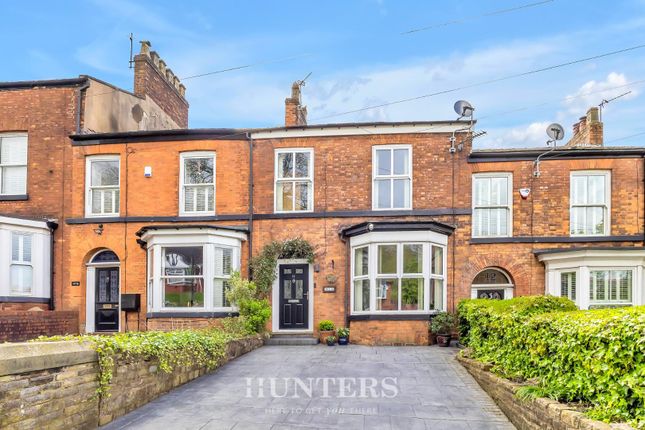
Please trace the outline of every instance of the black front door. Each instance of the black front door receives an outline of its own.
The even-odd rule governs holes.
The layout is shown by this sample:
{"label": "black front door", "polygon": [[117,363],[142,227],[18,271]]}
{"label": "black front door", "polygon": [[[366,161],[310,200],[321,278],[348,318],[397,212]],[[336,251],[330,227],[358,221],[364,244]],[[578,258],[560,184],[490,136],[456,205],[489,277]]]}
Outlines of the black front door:
{"label": "black front door", "polygon": [[308,320],[309,294],[309,288],[308,281],[309,277],[307,264],[290,264],[288,265],[280,265],[279,276],[280,304],[279,325],[279,329],[298,329],[303,330],[309,328]]}
{"label": "black front door", "polygon": [[96,291],[95,314],[95,331],[99,332],[106,331],[119,331],[119,268],[96,268]]}

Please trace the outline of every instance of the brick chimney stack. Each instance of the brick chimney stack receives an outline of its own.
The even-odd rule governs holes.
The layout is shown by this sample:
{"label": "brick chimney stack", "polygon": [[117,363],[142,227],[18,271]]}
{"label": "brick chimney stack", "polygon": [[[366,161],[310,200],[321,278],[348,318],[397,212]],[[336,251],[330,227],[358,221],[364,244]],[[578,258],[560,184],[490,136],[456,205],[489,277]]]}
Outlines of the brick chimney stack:
{"label": "brick chimney stack", "polygon": [[134,57],[134,93],[141,97],[149,97],[175,121],[182,128],[188,128],[188,103],[185,98],[185,87],[161,58],[157,52],[151,50],[151,45],[149,41],[141,41],[140,53]]}
{"label": "brick chimney stack", "polygon": [[292,85],[291,97],[285,99],[285,126],[300,126],[307,125],[307,110],[306,106],[302,106],[301,93],[301,87],[303,83],[300,81],[295,81]]}
{"label": "brick chimney stack", "polygon": [[573,125],[573,136],[565,146],[570,147],[603,147],[603,124],[600,120],[598,107],[592,107],[587,112],[586,116],[580,118],[579,122]]}

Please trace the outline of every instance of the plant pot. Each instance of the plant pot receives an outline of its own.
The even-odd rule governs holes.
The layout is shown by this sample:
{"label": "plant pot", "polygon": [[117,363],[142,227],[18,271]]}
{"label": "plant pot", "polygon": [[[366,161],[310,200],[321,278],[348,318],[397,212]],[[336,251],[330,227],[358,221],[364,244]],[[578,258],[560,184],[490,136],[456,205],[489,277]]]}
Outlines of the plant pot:
{"label": "plant pot", "polygon": [[430,332],[429,335],[429,345],[435,345],[437,342],[437,335],[434,333]]}
{"label": "plant pot", "polygon": [[320,343],[325,343],[328,336],[335,336],[335,330],[330,330],[328,331],[320,331],[319,333],[319,337]]}
{"label": "plant pot", "polygon": [[450,346],[451,336],[452,335],[443,335],[437,334],[436,339],[438,346],[442,347],[446,347]]}
{"label": "plant pot", "polygon": [[338,344],[341,345],[347,345],[349,342],[349,338],[347,337],[339,337],[338,340]]}
{"label": "plant pot", "polygon": [[326,342],[328,346],[335,346],[335,341],[333,340],[327,340]]}

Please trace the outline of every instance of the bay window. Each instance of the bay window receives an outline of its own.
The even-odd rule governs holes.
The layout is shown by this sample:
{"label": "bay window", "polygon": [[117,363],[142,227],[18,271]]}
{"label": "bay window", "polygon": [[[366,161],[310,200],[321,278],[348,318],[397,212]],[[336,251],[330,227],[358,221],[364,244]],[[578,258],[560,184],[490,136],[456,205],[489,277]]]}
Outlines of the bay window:
{"label": "bay window", "polygon": [[276,151],[275,156],[275,182],[274,186],[275,204],[275,212],[300,212],[313,211],[313,207],[314,203],[313,198],[313,149],[281,149]]}
{"label": "bay window", "polygon": [[47,222],[0,216],[0,249],[7,251],[0,253],[0,298],[10,296],[12,300],[37,303],[47,303],[50,296],[51,280],[51,231]]}
{"label": "bay window", "polygon": [[555,296],[566,297],[573,301],[580,309],[623,306],[639,306],[645,304],[645,250],[639,247],[625,247],[613,249],[590,248],[562,249],[550,249],[535,251],[539,260],[545,263],[546,271],[546,293]]}
{"label": "bay window", "polygon": [[87,157],[86,162],[86,216],[90,217],[113,216],[118,216],[120,206],[120,164],[118,155],[96,156]]}
{"label": "bay window", "polygon": [[31,295],[33,282],[32,280],[33,276],[32,257],[32,235],[27,233],[12,232],[12,254],[10,272],[10,281],[11,279],[10,289],[13,294],[27,295]]}
{"label": "bay window", "polygon": [[180,175],[180,207],[179,209],[180,215],[191,215],[200,214],[215,215],[215,152],[192,152],[181,154]]}
{"label": "bay window", "polygon": [[168,315],[178,312],[185,316],[201,316],[215,312],[232,312],[233,308],[226,298],[231,275],[235,271],[240,269],[241,242],[246,240],[246,234],[231,228],[204,226],[177,227],[169,228],[150,226],[140,230],[140,238],[147,243],[148,253],[148,295],[147,300],[148,310],[152,317]]}
{"label": "bay window", "polygon": [[27,161],[28,141],[26,133],[5,133],[0,135],[0,197],[6,195],[22,195],[26,194],[27,174]]}
{"label": "bay window", "polygon": [[[372,241],[367,237],[368,243],[362,244],[366,237],[356,238],[358,245],[352,248],[352,314],[371,313],[426,313],[431,311],[444,309],[445,255],[445,245],[423,241],[406,240],[415,237],[409,232],[401,232],[400,234],[388,233],[373,233],[371,237],[378,240]],[[397,236],[401,237],[398,242],[390,241]],[[381,242],[379,236],[389,240]]]}
{"label": "bay window", "polygon": [[608,235],[610,230],[609,216],[610,198],[610,172],[606,171],[577,171],[571,173],[570,182],[570,232],[571,236],[597,236]]}
{"label": "bay window", "polygon": [[412,149],[410,145],[381,145],[373,147],[372,163],[373,165],[373,195],[372,200],[373,209],[377,210],[398,209],[412,209]]}
{"label": "bay window", "polygon": [[473,175],[472,198],[473,214],[472,237],[506,237],[512,235],[512,174],[508,173],[481,173]]}
{"label": "bay window", "polygon": [[594,270],[590,272],[589,285],[589,298],[591,306],[616,305],[631,305],[632,301],[633,275],[632,270]]}

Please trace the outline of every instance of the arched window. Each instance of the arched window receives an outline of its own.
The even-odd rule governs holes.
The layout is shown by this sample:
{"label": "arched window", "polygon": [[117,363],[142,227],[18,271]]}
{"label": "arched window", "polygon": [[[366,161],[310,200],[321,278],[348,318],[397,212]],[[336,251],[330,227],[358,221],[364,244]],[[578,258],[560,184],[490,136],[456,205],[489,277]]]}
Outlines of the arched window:
{"label": "arched window", "polygon": [[514,286],[509,275],[500,269],[494,268],[486,268],[476,275],[472,283],[472,289],[471,298],[477,298],[500,299],[507,299],[513,297],[513,290]]}
{"label": "arched window", "polygon": [[89,262],[93,264],[100,263],[119,263],[119,258],[113,251],[109,250],[103,250],[95,254]]}

